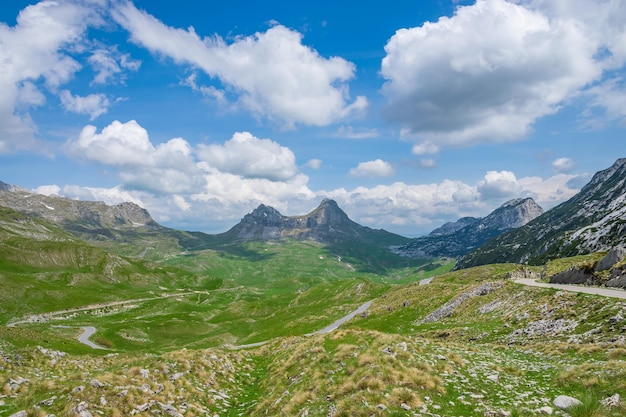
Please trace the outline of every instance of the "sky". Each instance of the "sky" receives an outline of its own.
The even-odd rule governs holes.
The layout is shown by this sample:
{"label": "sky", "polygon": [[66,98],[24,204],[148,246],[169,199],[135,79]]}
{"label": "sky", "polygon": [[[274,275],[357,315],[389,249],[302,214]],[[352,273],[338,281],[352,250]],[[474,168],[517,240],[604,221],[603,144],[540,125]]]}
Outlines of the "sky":
{"label": "sky", "polygon": [[626,155],[626,0],[439,0],[368,2],[350,0],[209,2],[152,0],[13,0],[0,4],[0,180],[39,193],[117,204],[129,200],[147,209],[156,221],[167,227],[211,233],[223,233],[261,203],[290,216],[310,213],[325,198],[332,198],[357,223],[411,237],[425,234],[442,224],[466,216],[482,217],[512,198],[531,197],[546,210],[572,197],[593,175]]}

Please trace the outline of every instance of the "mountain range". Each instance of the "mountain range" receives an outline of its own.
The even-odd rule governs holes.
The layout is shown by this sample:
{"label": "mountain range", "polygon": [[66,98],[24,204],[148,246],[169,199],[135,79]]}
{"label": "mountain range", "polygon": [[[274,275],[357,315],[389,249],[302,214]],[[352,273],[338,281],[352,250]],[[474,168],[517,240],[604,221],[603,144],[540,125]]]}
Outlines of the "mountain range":
{"label": "mountain range", "polygon": [[610,167],[595,174],[590,182],[582,188],[580,192],[567,201],[547,211],[525,225],[498,236],[481,247],[458,260],[457,269],[479,265],[509,262],[539,265],[553,259],[602,251],[607,251],[614,247],[626,245],[626,158],[620,158]]}
{"label": "mountain range", "polygon": [[121,245],[125,248],[125,254],[146,256],[150,251],[167,252],[208,249],[227,250],[245,242],[290,239],[305,241],[309,240],[328,245],[330,252],[349,254],[366,259],[370,252],[389,252],[405,258],[425,258],[448,257],[458,258],[456,269],[485,264],[509,262],[535,264],[542,264],[551,259],[599,251],[605,251],[625,243],[626,225],[626,159],[619,159],[609,168],[599,172],[571,199],[545,212],[530,198],[509,200],[484,218],[465,217],[443,225],[426,236],[411,239],[385,231],[362,226],[351,220],[335,201],[326,199],[315,209],[306,215],[284,216],[275,208],[261,204],[227,232],[215,235],[175,230],[159,225],[146,210],[132,203],[125,203],[109,206],[101,202],[79,201],[56,196],[46,196],[30,192],[20,187],[0,182],[0,205],[34,217],[49,221],[83,240],[117,248]]}
{"label": "mountain range", "polygon": [[464,217],[455,222],[447,223],[432,231],[429,235],[418,238],[404,245],[391,248],[394,252],[403,256],[418,257],[458,257],[464,255],[486,243],[491,239],[507,231],[524,225],[543,213],[543,209],[531,198],[509,200],[484,218]]}

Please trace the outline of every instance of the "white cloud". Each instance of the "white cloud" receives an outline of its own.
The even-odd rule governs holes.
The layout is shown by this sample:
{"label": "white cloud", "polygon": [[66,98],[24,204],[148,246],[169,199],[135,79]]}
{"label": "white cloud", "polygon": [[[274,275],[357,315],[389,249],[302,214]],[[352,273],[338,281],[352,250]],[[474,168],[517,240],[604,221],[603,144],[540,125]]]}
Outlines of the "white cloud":
{"label": "white cloud", "polygon": [[379,136],[378,129],[374,128],[366,129],[368,128],[360,128],[356,129],[351,126],[340,126],[338,130],[336,135],[337,137],[353,139],[362,139],[375,138]]}
{"label": "white cloud", "polygon": [[198,154],[201,160],[223,172],[250,178],[264,178],[274,181],[288,180],[297,174],[296,157],[290,149],[282,146],[272,140],[255,138],[250,132],[238,132],[229,140],[222,145],[199,145]]}
{"label": "white cloud", "polygon": [[355,68],[353,64],[339,57],[324,58],[314,50],[302,44],[302,35],[281,25],[274,26],[264,32],[245,37],[238,37],[230,44],[217,35],[202,38],[191,28],[184,30],[167,26],[151,15],[137,9],[130,3],[121,3],[112,13],[116,21],[130,32],[132,40],[155,53],[171,58],[177,63],[191,65],[202,70],[211,77],[217,78],[237,95],[240,103],[255,115],[271,119],[290,129],[297,124],[312,126],[323,126],[361,112],[368,106],[367,100],[360,96],[350,103],[347,82],[354,77]]}
{"label": "white cloud", "polygon": [[439,145],[465,145],[483,142],[502,142],[518,140],[529,132],[537,118],[554,113],[593,82],[600,80],[604,70],[623,66],[626,55],[624,19],[626,15],[620,1],[597,2],[586,0],[576,0],[576,7],[568,1],[525,1],[483,0],[470,6],[458,7],[453,17],[442,17],[436,22],[428,22],[419,27],[398,30],[385,47],[386,55],[382,62],[381,73],[386,80],[382,91],[388,98],[387,117],[413,132],[420,138]]}
{"label": "white cloud", "polygon": [[519,197],[523,190],[514,173],[509,171],[488,171],[482,180],[478,183],[477,188],[478,192],[481,194],[481,198],[486,200],[493,199],[498,199]]}
{"label": "white cloud", "polygon": [[73,95],[67,90],[63,90],[58,94],[63,107],[68,111],[80,114],[86,114],[90,116],[90,120],[94,120],[99,116],[106,113],[110,104],[108,98],[103,94],[91,94],[84,96]]}
{"label": "white cloud", "polygon": [[123,83],[126,76],[124,70],[137,71],[141,65],[141,61],[133,59],[129,54],[122,54],[114,47],[105,47],[103,46],[93,51],[91,56],[88,58],[88,62],[96,72],[92,84],[99,84]]}
{"label": "white cloud", "polygon": [[563,157],[557,159],[552,162],[552,167],[555,172],[560,173],[571,171],[574,167],[574,162],[572,159]]}
{"label": "white cloud", "polygon": [[424,142],[417,144],[412,147],[412,152],[415,156],[416,155],[435,154],[439,152],[439,146],[429,141],[424,141]]}
{"label": "white cloud", "polygon": [[70,155],[102,164],[120,168],[119,174],[126,187],[152,191],[158,193],[164,193],[189,191],[200,184],[202,173],[196,164],[190,145],[183,138],[175,138],[155,146],[151,143],[147,131],[135,121],[123,123],[115,121],[98,133],[96,127],[89,125],[84,128],[78,137],[67,142],[66,149]]}
{"label": "white cloud", "polygon": [[62,50],[82,41],[88,24],[97,24],[97,18],[92,10],[73,2],[63,2],[44,1],[24,8],[18,16],[15,27],[0,22],[0,61],[2,65],[0,84],[0,154],[20,150],[34,150],[43,148],[35,139],[36,128],[28,112],[28,107],[43,104],[45,97],[34,82],[43,80],[47,88],[53,91],[60,85],[66,82],[81,68],[80,64]]}
{"label": "white cloud", "polygon": [[80,200],[95,201],[102,201],[109,205],[119,204],[125,202],[132,202],[142,207],[146,207],[145,203],[139,197],[139,193],[126,191],[120,186],[110,188],[94,187],[83,187],[75,185],[67,185],[62,188],[62,194],[67,197]]}
{"label": "white cloud", "polygon": [[42,194],[47,196],[54,195],[59,195],[61,188],[57,185],[43,185],[38,187],[33,190],[35,193]]}
{"label": "white cloud", "polygon": [[380,159],[376,159],[376,160],[364,162],[359,163],[357,167],[350,170],[350,175],[354,177],[369,177],[371,178],[392,176],[395,171],[391,164],[387,162]]}
{"label": "white cloud", "polygon": [[323,161],[319,159],[313,158],[314,159],[310,159],[305,165],[310,168],[314,170],[316,170],[320,169],[321,166]]}
{"label": "white cloud", "polygon": [[418,163],[419,167],[425,169],[431,169],[435,167],[436,167],[436,161],[433,159],[427,158],[423,158],[418,161]]}

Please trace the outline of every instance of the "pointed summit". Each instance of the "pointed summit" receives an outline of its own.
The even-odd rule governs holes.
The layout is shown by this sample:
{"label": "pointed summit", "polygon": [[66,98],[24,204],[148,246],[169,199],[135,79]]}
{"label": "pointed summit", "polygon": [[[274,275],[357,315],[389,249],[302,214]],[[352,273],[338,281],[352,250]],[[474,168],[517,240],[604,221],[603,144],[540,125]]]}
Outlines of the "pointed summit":
{"label": "pointed summit", "polygon": [[302,240],[314,240],[322,243],[333,244],[357,239],[367,241],[381,240],[390,244],[398,244],[405,243],[408,239],[385,231],[373,230],[353,222],[333,199],[324,199],[317,208],[307,214],[298,216],[284,216],[278,210],[262,204],[250,213],[244,216],[241,222],[222,235],[222,237],[238,241],[291,239]]}

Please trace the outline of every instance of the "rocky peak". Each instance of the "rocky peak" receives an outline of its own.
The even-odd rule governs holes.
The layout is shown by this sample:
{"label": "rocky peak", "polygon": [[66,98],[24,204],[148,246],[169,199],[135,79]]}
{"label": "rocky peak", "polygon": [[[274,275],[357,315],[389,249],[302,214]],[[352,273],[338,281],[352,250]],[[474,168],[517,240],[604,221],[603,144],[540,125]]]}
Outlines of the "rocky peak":
{"label": "rocky peak", "polygon": [[318,207],[314,211],[307,215],[307,226],[313,228],[324,225],[331,226],[335,226],[350,223],[350,220],[345,212],[339,208],[338,204],[333,199],[324,199]]}
{"label": "rocky peak", "polygon": [[482,227],[499,230],[506,230],[521,227],[542,214],[544,210],[531,198],[518,198],[507,201],[481,221]]}
{"label": "rocky peak", "polygon": [[244,223],[249,223],[267,227],[277,227],[281,225],[285,218],[278,210],[270,206],[268,206],[261,204],[250,213],[245,216],[242,221]]}

